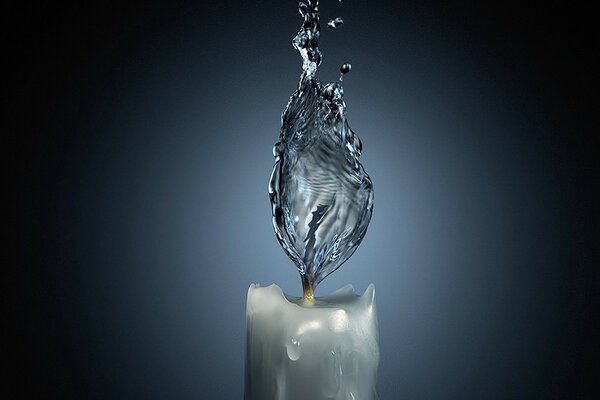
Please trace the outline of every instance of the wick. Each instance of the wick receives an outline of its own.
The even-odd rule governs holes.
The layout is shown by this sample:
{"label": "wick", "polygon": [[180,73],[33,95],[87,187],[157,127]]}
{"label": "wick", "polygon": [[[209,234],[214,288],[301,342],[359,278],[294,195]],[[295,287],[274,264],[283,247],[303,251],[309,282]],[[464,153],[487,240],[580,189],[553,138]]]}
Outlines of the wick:
{"label": "wick", "polygon": [[303,293],[303,301],[306,303],[313,303],[314,301],[314,289],[312,281],[312,280],[305,274],[300,277],[302,277]]}

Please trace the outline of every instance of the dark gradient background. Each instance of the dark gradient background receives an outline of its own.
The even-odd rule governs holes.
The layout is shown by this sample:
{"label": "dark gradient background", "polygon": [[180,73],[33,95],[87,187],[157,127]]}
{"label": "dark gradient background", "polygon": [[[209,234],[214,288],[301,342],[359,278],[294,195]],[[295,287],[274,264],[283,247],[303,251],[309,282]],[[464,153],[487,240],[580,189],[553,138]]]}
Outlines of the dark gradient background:
{"label": "dark gradient background", "polygon": [[[12,352],[8,389],[43,394],[40,398],[241,399],[243,391],[246,291],[251,282],[279,284],[287,293],[301,295],[300,279],[272,233],[267,183],[274,160],[270,151],[278,136],[280,114],[297,83],[301,59],[289,43],[301,23],[295,1],[148,2],[86,6],[49,5],[7,10],[17,26],[8,38],[17,48],[10,56],[17,68],[5,79],[19,88],[10,106],[19,129],[3,133],[10,180],[18,188],[3,195],[15,203],[9,218],[17,226],[5,243],[19,257],[5,265],[8,275],[5,285],[18,291],[4,301],[14,322],[5,331],[12,334],[3,352]],[[483,5],[479,2],[329,1],[321,2],[322,20],[342,15],[346,23],[338,32],[324,31],[321,44],[325,60],[318,75],[324,81],[337,79],[339,64],[349,60],[354,68],[344,81],[349,121],[364,143],[362,162],[375,183],[375,210],[368,233],[355,255],[317,289],[321,295],[351,282],[361,293],[371,281],[376,285],[379,311],[381,357],[378,388],[381,399],[591,399],[598,388],[598,244],[598,136],[596,88],[597,23],[589,6],[550,1],[521,4]]]}

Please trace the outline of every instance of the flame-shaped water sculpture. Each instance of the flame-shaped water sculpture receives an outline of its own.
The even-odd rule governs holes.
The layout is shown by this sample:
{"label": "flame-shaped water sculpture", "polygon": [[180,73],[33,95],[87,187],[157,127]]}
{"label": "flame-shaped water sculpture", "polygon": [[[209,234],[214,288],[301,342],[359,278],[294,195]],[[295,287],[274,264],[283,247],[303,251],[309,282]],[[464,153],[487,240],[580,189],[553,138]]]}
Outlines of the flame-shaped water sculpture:
{"label": "flame-shaped water sculpture", "polygon": [[[322,58],[318,45],[320,30],[317,1],[300,2],[300,12],[303,18],[302,27],[293,40],[293,45],[300,53],[303,59],[303,69],[298,88],[291,97],[282,115],[282,125],[279,139],[273,150],[276,161],[269,184],[269,193],[272,206],[273,224],[276,235],[284,250],[296,265],[301,275],[305,300],[312,300],[314,288],[327,276],[340,267],[355,251],[364,237],[372,215],[373,199],[372,182],[359,161],[362,148],[361,141],[348,125],[342,87],[338,82],[322,84],[315,75]],[[344,74],[350,71],[350,65],[346,62],[340,71]]]}

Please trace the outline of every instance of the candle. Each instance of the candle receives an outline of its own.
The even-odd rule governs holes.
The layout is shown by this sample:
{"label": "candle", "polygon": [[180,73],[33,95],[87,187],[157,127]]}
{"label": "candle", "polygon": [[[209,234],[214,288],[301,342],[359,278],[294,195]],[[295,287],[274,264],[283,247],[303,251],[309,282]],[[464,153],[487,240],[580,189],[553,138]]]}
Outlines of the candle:
{"label": "candle", "polygon": [[378,332],[374,285],[370,285],[362,296],[356,295],[351,284],[325,297],[316,297],[313,302],[286,296],[276,284],[265,287],[252,284],[248,292],[246,317],[247,321],[246,383],[245,400],[269,400],[281,399],[290,400],[351,399],[355,400],[376,399],[377,368],[379,359]]}
{"label": "candle", "polygon": [[[348,124],[341,82],[320,83],[315,75],[322,58],[318,43],[320,28],[317,0],[300,1],[299,8],[302,18],[302,27],[292,42],[303,58],[303,70],[298,88],[291,97],[282,115],[282,124],[279,140],[272,149],[276,161],[269,183],[269,195],[272,208],[272,222],[277,239],[286,253],[296,265],[302,281],[303,298],[287,297],[278,286],[249,286],[247,303],[246,400],[371,400],[377,398],[376,384],[379,355],[377,321],[374,288],[371,284],[362,296],[356,295],[350,285],[325,297],[315,297],[314,290],[321,281],[339,268],[356,250],[366,233],[373,207],[373,185],[359,160],[362,149],[362,142]],[[350,64],[346,63],[340,71],[344,74],[350,72]]]}

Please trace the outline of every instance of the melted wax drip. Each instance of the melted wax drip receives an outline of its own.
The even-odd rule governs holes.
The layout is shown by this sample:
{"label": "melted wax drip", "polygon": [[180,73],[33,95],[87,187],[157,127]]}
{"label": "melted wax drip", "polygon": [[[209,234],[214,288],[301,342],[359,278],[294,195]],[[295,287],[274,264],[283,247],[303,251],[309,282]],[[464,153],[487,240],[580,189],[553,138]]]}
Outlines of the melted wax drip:
{"label": "melted wax drip", "polygon": [[[302,277],[305,298],[312,299],[314,287],[343,264],[354,252],[364,237],[372,214],[373,196],[372,183],[359,161],[362,146],[361,141],[348,125],[342,87],[338,82],[323,84],[314,77],[322,59],[318,44],[320,29],[317,0],[300,1],[299,9],[303,19],[301,29],[291,43],[303,57],[303,68],[298,88],[291,97],[282,115],[282,125],[279,139],[273,150],[276,161],[269,184],[269,193],[272,206],[274,231],[282,247],[296,265]],[[346,63],[341,68],[342,75],[350,71],[350,64]]]}

